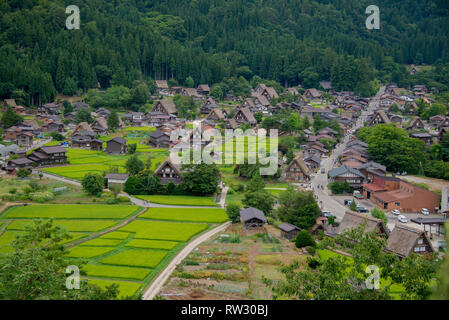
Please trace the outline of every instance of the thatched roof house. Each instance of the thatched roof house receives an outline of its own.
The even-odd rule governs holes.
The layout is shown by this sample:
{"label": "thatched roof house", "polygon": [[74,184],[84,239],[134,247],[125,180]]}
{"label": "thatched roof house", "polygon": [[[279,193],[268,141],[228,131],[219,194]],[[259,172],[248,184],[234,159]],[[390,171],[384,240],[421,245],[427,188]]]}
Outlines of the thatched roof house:
{"label": "thatched roof house", "polygon": [[425,231],[421,230],[405,225],[400,225],[398,223],[390,234],[386,244],[385,251],[397,254],[401,258],[407,257],[409,255],[413,252],[419,254],[423,254],[427,253],[434,252],[432,245]]}

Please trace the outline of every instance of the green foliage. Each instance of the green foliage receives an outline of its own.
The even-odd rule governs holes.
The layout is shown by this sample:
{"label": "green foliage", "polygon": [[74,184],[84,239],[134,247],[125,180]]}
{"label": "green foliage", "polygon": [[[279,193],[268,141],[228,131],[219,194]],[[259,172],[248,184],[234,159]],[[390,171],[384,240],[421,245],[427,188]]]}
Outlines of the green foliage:
{"label": "green foliage", "polygon": [[65,273],[66,267],[70,264],[64,259],[67,249],[62,245],[63,241],[70,238],[68,232],[58,226],[53,226],[51,220],[35,220],[34,224],[26,227],[26,232],[18,237],[13,243],[14,252],[3,259],[0,268],[0,299],[7,300],[103,300],[117,299],[118,293],[117,286],[111,286],[103,290],[96,286],[88,284],[86,280],[80,280],[80,290],[70,290],[65,286],[67,277]]}
{"label": "green foliage", "polygon": [[352,190],[348,182],[346,181],[345,181],[341,183],[337,181],[335,181],[328,184],[328,188],[333,192],[331,193],[335,194],[350,193],[352,192]]}
{"label": "green foliage", "polygon": [[93,119],[92,119],[90,111],[87,109],[82,108],[80,109],[79,109],[75,116],[75,117],[74,121],[77,123],[85,122],[90,123],[92,123]]}
{"label": "green foliage", "polygon": [[209,164],[201,163],[199,164],[183,165],[182,169],[185,171],[182,173],[183,181],[182,185],[185,189],[191,193],[197,195],[209,195],[213,194],[217,191],[218,185],[220,178],[220,172],[216,164]]}
{"label": "green foliage", "polygon": [[179,116],[188,119],[195,119],[195,118],[198,113],[198,107],[195,103],[192,97],[188,96],[176,95],[173,99],[174,104],[175,103],[178,113]]}
{"label": "green foliage", "polygon": [[266,190],[262,189],[257,191],[246,191],[244,195],[242,202],[246,207],[253,207],[258,209],[262,211],[266,214],[270,214],[273,208],[274,202],[274,198],[271,193]]}
{"label": "green foliage", "polygon": [[388,219],[384,211],[376,207],[375,208],[371,210],[371,215],[375,218],[382,220],[385,224],[386,225],[388,221]]}
{"label": "green foliage", "polygon": [[125,167],[127,171],[130,175],[135,175],[144,169],[145,166],[144,165],[143,161],[138,158],[137,155],[132,155],[126,162]]}
{"label": "green foliage", "polygon": [[127,147],[127,152],[130,154],[135,154],[135,153],[137,149],[137,144],[135,143],[131,143],[133,144],[128,144]]}
{"label": "green foliage", "polygon": [[281,220],[297,226],[302,229],[308,229],[315,224],[316,219],[320,216],[321,212],[315,200],[312,192],[297,191],[290,187],[288,190],[280,194],[279,199],[280,206],[278,210],[278,215]]}
{"label": "green foliage", "polygon": [[295,240],[295,244],[297,248],[312,247],[314,247],[316,244],[311,234],[308,230],[301,230],[298,234]]}
{"label": "green foliage", "polygon": [[30,170],[21,168],[17,171],[17,177],[22,178],[28,177],[30,174]]}
{"label": "green foliage", "polygon": [[234,223],[238,223],[240,220],[240,215],[241,207],[236,203],[232,203],[226,206],[226,213],[227,213],[230,220]]}
{"label": "green foliage", "polygon": [[102,176],[98,174],[95,174],[87,173],[84,177],[82,181],[82,186],[84,191],[89,194],[92,195],[96,195],[102,192],[102,191],[104,187],[104,180]]}
{"label": "green foliage", "polygon": [[111,129],[117,129],[119,126],[119,120],[117,112],[114,109],[109,116],[107,120],[108,127]]}
{"label": "green foliage", "polygon": [[253,192],[259,191],[264,189],[266,185],[264,181],[261,177],[261,176],[257,174],[253,176],[247,185],[246,191]]}
{"label": "green foliage", "polygon": [[8,128],[12,126],[16,125],[22,122],[23,120],[23,118],[15,112],[12,108],[13,107],[8,106],[6,110],[3,114],[1,118],[1,123],[3,128]]}
{"label": "green foliage", "polygon": [[360,129],[357,135],[359,138],[369,144],[368,153],[372,156],[374,160],[386,166],[388,171],[397,172],[407,172],[411,174],[415,174],[419,172],[421,167],[427,162],[428,156],[425,151],[425,143],[418,139],[410,138],[404,130],[391,125],[380,124],[373,127],[364,127]]}
{"label": "green foliage", "polygon": [[[287,279],[276,283],[271,282],[265,279],[265,282],[273,288],[273,295],[275,299],[282,297],[290,297],[298,299],[329,300],[372,300],[393,299],[389,292],[393,286],[402,286],[401,299],[425,299],[429,297],[429,290],[432,279],[435,275],[438,264],[437,256],[433,254],[427,258],[413,253],[403,260],[399,260],[396,255],[383,251],[386,239],[373,232],[365,232],[366,224],[344,232],[335,238],[326,238],[319,246],[327,246],[332,249],[344,250],[350,253],[352,257],[348,257],[325,250],[319,250],[320,261],[311,263],[304,269],[298,270],[299,265],[294,263],[289,266],[282,266],[281,271]],[[369,264],[379,267],[381,279],[380,288],[376,290],[366,289],[365,285],[367,277],[366,268]],[[325,256],[323,251],[328,252]]]}
{"label": "green foliage", "polygon": [[357,205],[355,201],[352,201],[350,206],[350,210],[357,212],[358,211],[357,209]]}
{"label": "green foliage", "polygon": [[65,139],[65,138],[61,133],[57,132],[52,132],[51,135],[54,140],[59,141],[64,141]]}

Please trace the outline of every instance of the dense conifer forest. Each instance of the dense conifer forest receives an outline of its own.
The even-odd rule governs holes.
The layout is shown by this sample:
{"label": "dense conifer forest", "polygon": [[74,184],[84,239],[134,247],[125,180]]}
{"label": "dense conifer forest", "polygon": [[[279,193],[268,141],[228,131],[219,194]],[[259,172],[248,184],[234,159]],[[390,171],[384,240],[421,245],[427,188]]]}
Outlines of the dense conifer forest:
{"label": "dense conifer forest", "polygon": [[[0,0],[0,98],[15,98],[27,105],[36,105],[53,100],[56,94],[97,87],[99,83],[103,89],[113,85],[131,88],[135,80],[167,79],[173,84],[186,85],[186,79],[193,79],[194,85],[236,82],[241,83],[256,76],[278,82],[285,87],[301,84],[305,87],[317,87],[320,80],[331,80],[336,90],[354,90],[362,95],[374,94],[378,81],[394,81],[404,86],[419,81],[438,87],[444,91],[449,84],[448,74],[449,48],[449,3],[445,0],[379,0],[375,3],[380,9],[380,30],[368,30],[365,26],[366,8],[373,1],[359,0],[115,0]],[[67,5],[78,5],[81,13],[81,30],[65,30],[66,10]],[[409,79],[406,64],[435,65],[435,69],[417,79]]]}

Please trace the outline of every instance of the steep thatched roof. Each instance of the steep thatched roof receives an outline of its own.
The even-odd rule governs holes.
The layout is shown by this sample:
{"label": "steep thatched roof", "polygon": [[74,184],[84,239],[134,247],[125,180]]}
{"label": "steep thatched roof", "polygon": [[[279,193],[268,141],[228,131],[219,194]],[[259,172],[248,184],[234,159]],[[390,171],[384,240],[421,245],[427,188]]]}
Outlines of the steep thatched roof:
{"label": "steep thatched roof", "polygon": [[364,214],[348,210],[342,220],[338,228],[337,234],[341,234],[344,231],[359,227],[361,225],[366,222],[365,231],[368,232],[376,232],[381,231],[388,235],[388,231],[382,220],[373,217],[369,215]]}
{"label": "steep thatched roof", "polygon": [[294,158],[286,168],[286,173],[292,166],[292,165],[296,163],[303,173],[305,175],[309,177],[311,173],[310,170],[304,161],[302,156],[298,156]]}
{"label": "steep thatched roof", "polygon": [[431,252],[435,251],[434,250],[430,241],[425,232],[421,230],[411,227],[405,225],[401,225],[397,224],[389,236],[385,249],[387,252],[391,252],[396,254],[401,257],[405,257],[412,253],[414,248],[417,243],[418,239],[422,238],[424,240],[424,244],[429,247]]}
{"label": "steep thatched roof", "polygon": [[168,89],[168,84],[166,80],[155,80],[156,86],[159,89]]}

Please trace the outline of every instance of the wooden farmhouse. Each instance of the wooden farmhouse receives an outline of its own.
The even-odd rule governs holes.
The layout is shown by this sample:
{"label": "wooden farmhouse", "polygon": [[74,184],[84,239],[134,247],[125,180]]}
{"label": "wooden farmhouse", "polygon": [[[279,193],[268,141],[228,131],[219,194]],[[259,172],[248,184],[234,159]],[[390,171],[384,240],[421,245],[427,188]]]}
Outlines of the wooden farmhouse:
{"label": "wooden farmhouse", "polygon": [[253,114],[250,110],[250,109],[246,107],[247,108],[242,108],[235,113],[234,119],[237,123],[242,124],[248,123],[252,126],[256,125],[257,123],[256,119],[255,119]]}
{"label": "wooden farmhouse", "polygon": [[250,207],[251,208],[246,208],[241,210],[240,213],[240,220],[243,224],[243,228],[245,231],[250,230],[259,230],[264,229],[264,225],[268,222],[263,212],[258,209]]}
{"label": "wooden farmhouse", "polygon": [[156,169],[155,174],[160,180],[161,184],[167,184],[171,182],[172,183],[176,185],[180,184],[182,183],[181,166],[180,164],[176,164],[171,161],[170,158],[168,158]]}
{"label": "wooden farmhouse", "polygon": [[308,167],[301,156],[297,156],[289,163],[285,170],[285,180],[289,182],[298,182],[309,181],[311,173]]}
{"label": "wooden farmhouse", "polygon": [[387,240],[385,251],[396,254],[401,259],[406,257],[413,253],[424,255],[434,252],[431,242],[428,237],[425,231],[414,228],[406,225],[402,225],[396,224],[395,227],[390,234]]}
{"label": "wooden farmhouse", "polygon": [[378,110],[373,116],[371,120],[369,122],[368,126],[373,126],[379,124],[390,124],[391,122],[384,110]]}
{"label": "wooden farmhouse", "polygon": [[109,154],[126,154],[127,150],[127,144],[126,146],[127,140],[125,139],[120,137],[116,137],[106,142],[107,146],[106,147],[106,152]]}
{"label": "wooden farmhouse", "polygon": [[296,238],[297,235],[301,229],[294,225],[287,223],[283,223],[277,227],[280,229],[280,236],[283,238],[290,240]]}

